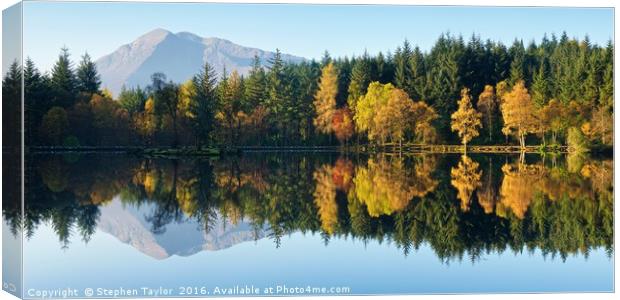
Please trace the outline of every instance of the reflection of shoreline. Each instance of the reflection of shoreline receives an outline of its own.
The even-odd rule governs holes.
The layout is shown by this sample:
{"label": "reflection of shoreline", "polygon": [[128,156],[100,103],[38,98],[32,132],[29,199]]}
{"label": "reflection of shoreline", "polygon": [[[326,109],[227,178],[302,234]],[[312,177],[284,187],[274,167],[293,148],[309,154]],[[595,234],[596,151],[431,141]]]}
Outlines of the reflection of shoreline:
{"label": "reflection of shoreline", "polygon": [[101,213],[98,224],[98,229],[105,233],[112,235],[120,241],[151,257],[159,260],[168,258],[172,256],[189,256],[204,251],[214,251],[223,250],[244,242],[253,241],[265,237],[264,231],[259,231],[257,236],[247,223],[232,224],[228,221],[222,221],[218,217],[218,223],[207,233],[199,228],[199,224],[188,219],[180,223],[167,224],[165,232],[156,234],[149,230],[147,222],[144,217],[151,207],[136,208],[131,205],[123,205],[118,198],[101,207]]}

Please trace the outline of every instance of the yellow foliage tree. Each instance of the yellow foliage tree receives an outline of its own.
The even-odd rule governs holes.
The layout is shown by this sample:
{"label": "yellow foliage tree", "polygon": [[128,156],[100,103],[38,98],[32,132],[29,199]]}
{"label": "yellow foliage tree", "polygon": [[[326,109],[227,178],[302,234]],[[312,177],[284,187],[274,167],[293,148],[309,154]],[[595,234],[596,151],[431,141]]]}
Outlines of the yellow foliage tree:
{"label": "yellow foliage tree", "polygon": [[367,132],[369,140],[377,142],[384,143],[388,140],[401,142],[410,131],[416,138],[425,142],[430,141],[435,139],[436,135],[435,131],[431,123],[438,116],[432,108],[421,101],[416,102],[412,101],[404,91],[396,88],[391,84],[382,84],[378,82],[372,82],[369,86],[367,93],[360,98],[355,108],[356,109],[354,119],[358,132]]}
{"label": "yellow foliage tree", "polygon": [[379,106],[373,121],[373,126],[369,130],[369,139],[374,140],[379,140],[384,143],[388,139],[393,142],[397,141],[401,144],[409,125],[410,118],[413,107],[413,103],[406,93],[402,90],[394,88],[389,95],[387,102],[383,105]]}
{"label": "yellow foliage tree", "polygon": [[375,124],[374,124],[376,112],[383,106],[386,104],[394,87],[392,84],[382,84],[378,82],[371,82],[367,89],[367,93],[359,99],[354,112],[354,120],[357,132],[360,133],[368,132],[372,128],[374,131]]}
{"label": "yellow foliage tree", "polygon": [[478,129],[482,126],[481,121],[481,114],[474,109],[471,102],[471,98],[469,94],[469,89],[465,88],[461,92],[461,98],[458,103],[458,110],[451,115],[452,122],[451,123],[451,127],[452,131],[457,131],[466,151],[468,142],[475,137],[479,135]]}
{"label": "yellow foliage tree", "polygon": [[537,111],[529,93],[523,81],[519,80],[515,85],[510,92],[503,95],[502,100],[501,109],[504,125],[502,132],[507,135],[514,135],[518,138],[521,148],[525,148],[525,138],[527,134],[537,132],[540,124],[537,115]]}
{"label": "yellow foliage tree", "polygon": [[316,113],[316,115],[313,122],[319,132],[326,134],[333,132],[332,123],[332,118],[336,108],[336,98],[338,91],[338,72],[332,61],[322,68],[322,74],[320,79],[319,86],[314,98],[314,106]]}

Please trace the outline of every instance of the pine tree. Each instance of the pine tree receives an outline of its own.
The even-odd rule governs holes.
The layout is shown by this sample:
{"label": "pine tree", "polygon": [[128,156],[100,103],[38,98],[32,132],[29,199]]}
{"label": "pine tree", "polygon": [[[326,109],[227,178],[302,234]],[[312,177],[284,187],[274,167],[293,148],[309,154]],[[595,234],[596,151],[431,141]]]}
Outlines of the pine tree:
{"label": "pine tree", "polygon": [[604,107],[610,110],[613,110],[614,104],[614,62],[614,47],[612,42],[608,41],[606,48],[604,50],[603,63],[604,67],[602,77],[602,83],[600,83],[599,94],[599,105]]}
{"label": "pine tree", "polygon": [[411,85],[412,81],[412,73],[410,61],[411,61],[412,53],[411,47],[408,41],[405,40],[402,48],[397,49],[394,59],[395,65],[395,71],[394,82],[395,86],[406,91],[411,97],[415,91]]}
{"label": "pine tree", "polygon": [[525,78],[524,68],[525,58],[525,52],[522,41],[515,40],[515,41],[509,51],[511,56],[510,73],[510,80],[509,82],[511,86],[520,80],[524,80]]}
{"label": "pine tree", "polygon": [[76,85],[76,80],[69,54],[68,49],[63,47],[57,61],[52,69],[51,78],[51,85],[53,96],[53,102],[54,104],[65,108],[70,107],[74,104],[75,100]]}
{"label": "pine tree", "polygon": [[22,72],[21,67],[16,59],[10,66],[9,69],[3,79],[2,88],[2,110],[3,124],[2,128],[3,134],[2,141],[3,149],[19,152],[21,141],[21,137],[19,133],[21,126],[21,114]]}
{"label": "pine tree", "polygon": [[99,93],[100,89],[101,82],[99,74],[97,72],[96,65],[91,59],[87,52],[82,56],[82,60],[79,65],[77,69],[77,88],[78,92],[83,92],[88,94]]}
{"label": "pine tree", "polygon": [[347,102],[350,109],[354,111],[361,96],[365,95],[369,84],[370,84],[370,67],[368,59],[366,57],[362,57],[355,60],[351,73],[350,83],[348,87],[348,97]]}
{"label": "pine tree", "polygon": [[31,59],[27,58],[25,62],[24,73],[24,95],[25,131],[26,144],[30,144],[35,132],[35,128],[39,127],[42,116],[46,112],[51,108],[48,97],[46,87],[43,76],[40,73]]}
{"label": "pine tree", "polygon": [[244,106],[247,113],[260,105],[264,105],[266,98],[266,76],[264,68],[261,65],[260,58],[255,54],[253,61],[252,69],[250,70],[249,75],[245,83],[245,97],[247,105]]}
{"label": "pine tree", "polygon": [[426,97],[426,71],[423,53],[421,52],[420,48],[416,46],[409,60],[409,69],[411,73],[408,84],[409,88],[409,94],[412,99],[417,100],[424,100]]}
{"label": "pine tree", "polygon": [[[286,108],[284,105],[286,101],[286,86],[284,70],[284,63],[282,59],[280,50],[277,48],[273,58],[269,60],[270,68],[267,77],[267,106],[270,111],[269,118],[270,116],[270,122],[275,125],[279,133],[284,129],[284,111]],[[272,136],[277,140],[282,136]]]}
{"label": "pine tree", "polygon": [[192,121],[193,127],[196,134],[196,142],[197,146],[210,143],[212,142],[212,133],[215,127],[215,113],[218,101],[216,84],[217,80],[217,76],[214,69],[209,63],[205,63],[201,71],[195,76],[193,78],[194,85],[196,90],[194,98],[190,107],[191,112],[195,117]]}
{"label": "pine tree", "polygon": [[543,107],[548,102],[551,95],[551,90],[549,82],[549,75],[548,68],[546,60],[543,60],[540,64],[539,68],[535,73],[532,86],[532,99],[538,108]]}

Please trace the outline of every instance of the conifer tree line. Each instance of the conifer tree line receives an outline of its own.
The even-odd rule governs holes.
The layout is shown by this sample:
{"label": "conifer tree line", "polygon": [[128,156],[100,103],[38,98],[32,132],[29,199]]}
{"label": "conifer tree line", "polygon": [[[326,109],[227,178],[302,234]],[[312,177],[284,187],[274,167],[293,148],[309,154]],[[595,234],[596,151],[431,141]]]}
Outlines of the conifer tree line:
{"label": "conifer tree line", "polygon": [[207,63],[191,80],[181,83],[170,82],[163,73],[153,74],[149,86],[124,88],[115,98],[103,88],[94,63],[85,53],[76,66],[71,60],[68,49],[63,48],[52,70],[43,75],[29,58],[23,68],[15,62],[4,77],[4,107],[7,113],[19,100],[19,78],[24,77],[27,143],[31,145],[76,145],[201,146],[232,146],[358,145],[391,143],[533,145],[570,145],[577,147],[613,145],[613,44],[597,45],[586,39],[573,39],[564,33],[560,36],[544,37],[539,43],[516,40],[509,46],[473,35],[467,40],[460,36],[442,34],[427,52],[405,40],[393,53],[333,58],[326,51],[321,61],[308,60],[295,64],[284,61],[278,49],[270,61],[262,62],[256,56],[251,71],[243,77],[235,70],[221,70],[221,76]]}

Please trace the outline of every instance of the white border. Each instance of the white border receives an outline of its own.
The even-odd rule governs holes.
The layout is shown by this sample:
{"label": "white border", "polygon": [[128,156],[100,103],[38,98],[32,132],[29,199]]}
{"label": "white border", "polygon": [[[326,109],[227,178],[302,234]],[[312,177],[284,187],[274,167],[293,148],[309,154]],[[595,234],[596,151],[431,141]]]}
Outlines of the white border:
{"label": "white border", "polygon": [[[209,2],[232,3],[285,3],[328,4],[389,4],[422,5],[438,5],[503,6],[552,6],[575,7],[613,7],[615,15],[616,1],[610,0],[519,0],[466,0],[462,1],[454,0],[439,0],[435,1],[429,0],[342,0],[239,0],[235,1],[227,0],[212,1],[198,0],[191,1],[173,0],[134,0],[130,2]],[[604,294],[582,293],[569,293],[567,294],[478,294],[456,295],[405,295],[383,296],[323,296],[317,297],[307,296],[294,298],[301,299],[320,300],[343,299],[342,297],[349,299],[381,299],[386,296],[392,299],[460,299],[474,300],[501,299],[521,299],[525,297],[529,299],[560,299],[564,300],[577,299],[616,299],[617,295],[613,293]],[[617,95],[618,79],[617,75],[618,58],[616,54],[614,60],[615,68],[614,72],[615,80],[614,84],[615,88],[614,95]],[[58,2],[128,2],[130,1],[108,0],[102,1],[90,0],[66,0]],[[2,10],[18,2],[14,0],[0,2],[0,6]],[[618,40],[618,24],[614,21],[614,42]],[[9,298],[18,299],[0,290],[0,299]],[[614,130],[615,142],[620,141],[620,132]],[[614,286],[619,288],[618,277],[614,275]],[[239,300],[248,298],[227,297],[215,299],[230,299]],[[614,233],[619,233],[618,222],[615,222]],[[618,234],[614,236],[614,247],[618,245]],[[618,170],[617,166],[620,162],[614,159],[614,169]],[[614,213],[619,202],[614,198]],[[614,186],[618,187],[618,181],[614,175]],[[277,297],[262,297],[259,299],[277,299]],[[155,300],[160,298],[140,298]],[[165,298],[169,299],[188,299],[186,298]],[[191,298],[195,299],[214,299],[212,298]],[[614,146],[614,158],[617,150]],[[614,222],[618,216],[614,214]],[[0,21],[0,31],[3,29]],[[614,50],[617,54],[617,44]],[[619,121],[615,119],[615,126]],[[0,268],[3,263],[0,259]],[[614,256],[618,253],[614,250]],[[0,114],[0,123],[2,118]],[[0,160],[0,169],[2,164]],[[0,238],[0,247],[2,242]],[[617,272],[617,266],[614,262]]]}

